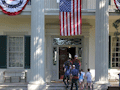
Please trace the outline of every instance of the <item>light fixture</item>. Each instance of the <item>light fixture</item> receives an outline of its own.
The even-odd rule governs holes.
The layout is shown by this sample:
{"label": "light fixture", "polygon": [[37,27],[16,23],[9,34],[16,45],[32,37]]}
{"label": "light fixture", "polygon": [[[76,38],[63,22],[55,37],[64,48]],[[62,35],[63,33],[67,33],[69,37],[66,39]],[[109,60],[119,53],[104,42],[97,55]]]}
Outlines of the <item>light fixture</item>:
{"label": "light fixture", "polygon": [[70,48],[71,48],[71,46],[67,47]]}
{"label": "light fixture", "polygon": [[115,33],[114,31],[114,35],[116,36],[116,39],[118,39],[118,35],[120,35],[119,31],[118,33],[118,28],[120,25],[120,19],[116,20],[113,24],[113,25],[117,31]]}

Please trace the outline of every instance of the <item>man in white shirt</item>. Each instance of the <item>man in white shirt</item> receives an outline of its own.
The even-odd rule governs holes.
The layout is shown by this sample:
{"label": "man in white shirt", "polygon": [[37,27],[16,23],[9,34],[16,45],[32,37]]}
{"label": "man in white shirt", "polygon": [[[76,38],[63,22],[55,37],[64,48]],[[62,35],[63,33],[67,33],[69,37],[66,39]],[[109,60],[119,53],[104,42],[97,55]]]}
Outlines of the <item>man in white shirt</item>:
{"label": "man in white shirt", "polygon": [[86,88],[88,88],[88,86],[91,88],[92,77],[91,76],[90,69],[88,67],[88,72],[86,74],[87,81],[87,85]]}

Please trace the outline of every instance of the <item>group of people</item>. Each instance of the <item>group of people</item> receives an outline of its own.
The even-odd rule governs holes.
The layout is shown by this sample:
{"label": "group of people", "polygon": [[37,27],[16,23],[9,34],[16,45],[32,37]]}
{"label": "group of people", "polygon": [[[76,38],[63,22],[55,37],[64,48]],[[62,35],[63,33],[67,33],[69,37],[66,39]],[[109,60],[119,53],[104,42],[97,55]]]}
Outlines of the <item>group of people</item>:
{"label": "group of people", "polygon": [[71,89],[69,90],[73,90],[73,84],[75,84],[76,88],[76,90],[78,90],[78,80],[79,82],[79,89],[84,89],[84,80],[86,76],[87,82],[86,88],[88,88],[89,85],[91,89],[91,83],[92,81],[91,76],[90,69],[86,70],[88,71],[85,76],[85,72],[81,69],[81,63],[78,59],[78,57],[79,56],[75,55],[75,59],[71,60],[70,58],[65,62],[63,66],[64,68],[64,74],[63,81],[67,89],[69,85],[69,80],[71,80]]}

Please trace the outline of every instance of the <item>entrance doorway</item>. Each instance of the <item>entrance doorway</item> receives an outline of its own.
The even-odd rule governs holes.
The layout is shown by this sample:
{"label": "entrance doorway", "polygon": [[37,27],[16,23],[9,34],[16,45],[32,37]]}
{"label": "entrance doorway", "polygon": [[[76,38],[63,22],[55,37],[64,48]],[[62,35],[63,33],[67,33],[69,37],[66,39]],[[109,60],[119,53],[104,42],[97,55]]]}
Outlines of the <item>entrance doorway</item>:
{"label": "entrance doorway", "polygon": [[69,60],[67,59],[69,58],[73,59],[76,53],[76,47],[69,47],[71,48],[65,47],[59,47],[59,79],[63,79],[64,71],[63,65],[65,61]]}
{"label": "entrance doorway", "polygon": [[82,53],[83,49],[82,45],[83,47],[82,42],[83,42],[82,37],[78,37],[72,38],[74,37],[66,38],[56,38],[54,36],[52,42],[53,40],[53,66],[52,71],[54,72],[53,75],[52,79],[55,80],[57,80],[62,79],[64,74],[63,69],[63,65],[65,61],[67,61],[68,58],[72,58],[73,60],[74,56],[74,55],[78,55],[78,59],[79,59],[82,65],[80,66],[84,65],[82,63],[83,59],[82,61]]}

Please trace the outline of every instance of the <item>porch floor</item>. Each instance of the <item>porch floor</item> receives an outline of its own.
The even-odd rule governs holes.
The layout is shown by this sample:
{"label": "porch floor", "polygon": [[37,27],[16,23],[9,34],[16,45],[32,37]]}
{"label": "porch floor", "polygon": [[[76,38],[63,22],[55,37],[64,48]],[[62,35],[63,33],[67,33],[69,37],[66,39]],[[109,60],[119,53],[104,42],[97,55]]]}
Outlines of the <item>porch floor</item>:
{"label": "porch floor", "polygon": [[[57,86],[61,85],[65,85],[64,84],[62,80],[58,80],[60,81],[52,81],[49,83],[46,84],[49,85],[59,85]],[[117,80],[109,80],[111,86],[119,86],[119,81]]]}

